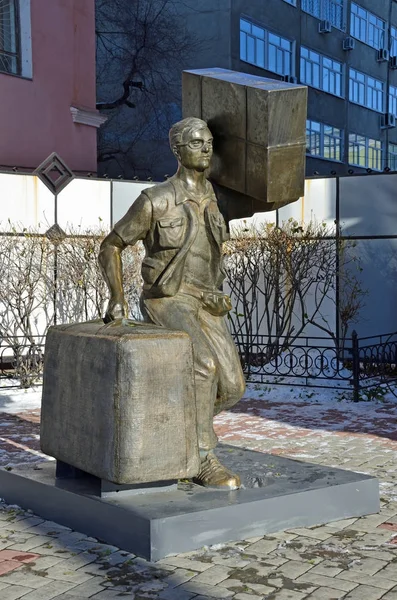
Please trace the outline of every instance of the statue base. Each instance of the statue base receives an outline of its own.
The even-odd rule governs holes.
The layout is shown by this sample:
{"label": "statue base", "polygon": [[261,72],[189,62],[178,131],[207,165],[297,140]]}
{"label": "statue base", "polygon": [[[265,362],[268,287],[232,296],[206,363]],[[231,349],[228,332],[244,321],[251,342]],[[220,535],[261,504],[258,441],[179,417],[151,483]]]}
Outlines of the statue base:
{"label": "statue base", "polygon": [[0,468],[0,495],[8,504],[16,504],[41,516],[121,548],[151,561],[157,561],[168,555],[190,551],[206,546],[254,537],[292,528],[312,526],[346,518],[358,517],[379,511],[379,487],[376,479],[366,475],[317,465],[247,450],[232,446],[220,445],[215,452],[223,464],[241,475],[243,487],[235,492],[206,489],[190,483],[179,482],[178,487],[160,491],[142,486],[142,494],[135,485],[129,494],[125,488],[119,493],[113,489],[110,495],[101,495],[101,479],[80,472],[78,477],[56,477],[56,466],[54,461],[35,465],[16,467],[9,471]]}

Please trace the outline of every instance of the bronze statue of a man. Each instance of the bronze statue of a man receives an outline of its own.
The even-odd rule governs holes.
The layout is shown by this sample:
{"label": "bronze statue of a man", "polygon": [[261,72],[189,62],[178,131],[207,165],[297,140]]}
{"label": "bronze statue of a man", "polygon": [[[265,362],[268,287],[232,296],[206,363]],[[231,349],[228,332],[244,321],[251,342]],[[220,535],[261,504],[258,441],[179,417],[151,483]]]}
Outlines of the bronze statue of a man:
{"label": "bronze statue of a man", "polygon": [[213,138],[207,124],[198,118],[187,118],[175,124],[170,131],[170,146],[179,163],[176,174],[165,182],[144,190],[102,243],[99,261],[111,295],[105,318],[109,320],[127,316],[128,310],[123,296],[121,252],[127,246],[142,240],[146,250],[142,266],[143,288],[141,299],[141,306],[145,319],[158,325],[187,332],[193,344],[199,446],[201,459],[201,469],[194,481],[204,486],[237,489],[240,485],[239,476],[226,469],[212,452],[218,442],[213,427],[213,416],[223,410],[231,407],[243,396],[245,384],[238,354],[224,318],[231,307],[229,297],[218,290],[225,276],[222,267],[222,244],[228,237],[225,221],[219,210],[214,190],[204,174],[209,167],[213,149]]}

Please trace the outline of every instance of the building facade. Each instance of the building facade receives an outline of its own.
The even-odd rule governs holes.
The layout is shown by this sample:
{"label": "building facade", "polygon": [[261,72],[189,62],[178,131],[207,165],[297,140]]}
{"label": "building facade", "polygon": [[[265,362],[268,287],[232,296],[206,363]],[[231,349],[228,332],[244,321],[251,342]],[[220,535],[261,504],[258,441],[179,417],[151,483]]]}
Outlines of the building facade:
{"label": "building facade", "polygon": [[307,176],[342,175],[365,170],[380,171],[397,170],[397,9],[397,1],[391,0],[269,0],[265,2],[238,0],[232,0],[232,68],[258,75],[301,83],[309,86],[307,129]]}
{"label": "building facade", "polygon": [[71,169],[77,172],[96,171],[96,138],[97,128],[104,120],[96,110],[95,67],[95,0],[53,0],[49,2],[33,0],[0,0],[0,169],[5,170],[15,167],[31,172],[53,152],[57,152]]}

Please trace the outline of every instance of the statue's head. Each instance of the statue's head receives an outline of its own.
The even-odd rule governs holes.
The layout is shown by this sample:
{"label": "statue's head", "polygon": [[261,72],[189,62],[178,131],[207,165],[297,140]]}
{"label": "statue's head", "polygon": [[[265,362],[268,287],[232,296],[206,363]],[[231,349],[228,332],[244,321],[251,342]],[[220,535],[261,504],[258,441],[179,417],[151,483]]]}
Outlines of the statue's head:
{"label": "statue's head", "polygon": [[213,138],[206,122],[198,118],[193,117],[189,117],[174,124],[169,133],[170,146],[179,163],[186,168],[202,171],[206,170],[209,166],[213,151]]}

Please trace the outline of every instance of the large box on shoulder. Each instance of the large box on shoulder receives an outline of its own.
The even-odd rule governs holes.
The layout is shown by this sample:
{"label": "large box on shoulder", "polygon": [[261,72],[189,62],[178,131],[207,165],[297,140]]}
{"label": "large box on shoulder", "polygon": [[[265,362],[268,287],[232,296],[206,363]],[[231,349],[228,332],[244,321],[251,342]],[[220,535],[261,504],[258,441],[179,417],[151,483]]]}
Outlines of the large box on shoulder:
{"label": "large box on shoulder", "polygon": [[50,327],[46,340],[41,420],[41,448],[47,454],[99,478],[119,484],[136,484],[191,477],[198,473],[200,465],[198,446],[192,346],[188,334],[144,323],[133,324],[126,320],[118,320],[107,325],[100,321]]}
{"label": "large box on shoulder", "polygon": [[261,210],[270,210],[296,200],[304,194],[307,103],[307,87],[219,68],[183,71],[183,117],[196,116],[206,121],[214,136],[214,153],[209,178],[218,185],[251,198],[264,204]]}

